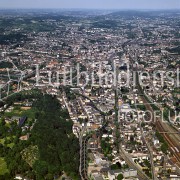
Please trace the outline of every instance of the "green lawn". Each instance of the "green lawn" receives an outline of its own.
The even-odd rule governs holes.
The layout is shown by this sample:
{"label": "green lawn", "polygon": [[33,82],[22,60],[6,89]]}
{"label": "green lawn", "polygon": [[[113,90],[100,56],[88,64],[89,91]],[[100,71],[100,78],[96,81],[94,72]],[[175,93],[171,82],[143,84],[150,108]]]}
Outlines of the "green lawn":
{"label": "green lawn", "polygon": [[14,145],[14,143],[11,143],[6,146],[12,149]]}
{"label": "green lawn", "polygon": [[35,113],[36,113],[34,109],[32,108],[33,109],[26,110],[21,112],[21,116],[26,116],[29,118],[27,119],[31,119],[35,118]]}
{"label": "green lawn", "polygon": [[9,172],[7,168],[7,165],[4,159],[5,158],[0,158],[0,175],[3,175]]}
{"label": "green lawn", "polygon": [[16,109],[11,112],[5,112],[4,116],[5,114],[5,118],[6,117],[21,116],[19,117],[26,116],[29,118],[27,119],[31,119],[35,118],[35,111],[32,107],[32,109],[26,110],[18,110]]}

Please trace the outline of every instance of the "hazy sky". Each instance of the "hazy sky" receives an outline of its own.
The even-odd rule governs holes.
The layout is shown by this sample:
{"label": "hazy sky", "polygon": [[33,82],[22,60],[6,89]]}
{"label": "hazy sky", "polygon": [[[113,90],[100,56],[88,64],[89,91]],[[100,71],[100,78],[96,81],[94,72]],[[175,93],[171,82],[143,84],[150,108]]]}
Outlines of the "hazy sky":
{"label": "hazy sky", "polygon": [[0,8],[86,8],[90,9],[94,8],[99,9],[180,9],[180,0],[0,0]]}

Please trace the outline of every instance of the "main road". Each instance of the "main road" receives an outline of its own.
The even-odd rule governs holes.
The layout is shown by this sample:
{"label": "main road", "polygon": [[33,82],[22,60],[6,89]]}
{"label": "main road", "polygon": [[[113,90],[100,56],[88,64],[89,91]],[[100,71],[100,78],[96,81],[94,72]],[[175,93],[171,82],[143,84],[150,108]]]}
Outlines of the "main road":
{"label": "main road", "polygon": [[123,158],[129,166],[130,167],[138,171],[137,172],[137,173],[140,180],[150,180],[150,179],[141,169],[132,159],[130,155],[126,152],[125,151],[120,144],[120,153]]}

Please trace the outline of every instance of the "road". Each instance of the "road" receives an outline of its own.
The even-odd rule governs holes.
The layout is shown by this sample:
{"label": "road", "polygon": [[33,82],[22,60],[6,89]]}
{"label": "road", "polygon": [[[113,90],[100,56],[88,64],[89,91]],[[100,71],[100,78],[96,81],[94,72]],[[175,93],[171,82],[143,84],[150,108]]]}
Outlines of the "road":
{"label": "road", "polygon": [[145,143],[149,153],[150,162],[151,166],[152,179],[154,180],[158,180],[158,179],[155,174],[155,168],[153,158],[153,151],[148,141],[147,141],[145,136],[144,135],[143,129],[141,125],[141,124],[140,122],[140,127],[142,138]]}
{"label": "road", "polygon": [[[154,180],[158,180],[158,179],[155,174],[155,168],[153,158],[153,151],[148,141],[147,142],[145,135],[144,137],[143,127],[141,125],[141,121],[139,121],[140,131],[141,129],[141,134],[142,138],[145,143],[149,153],[150,162],[151,166],[152,179]],[[136,111],[137,111],[137,105],[135,97],[135,94],[133,97],[134,99]],[[150,105],[146,103],[145,107],[146,106],[148,106],[148,108],[150,108],[152,112],[152,107],[150,107]],[[140,79],[136,78],[136,84],[139,85],[139,80]]]}
{"label": "road", "polygon": [[123,158],[130,167],[136,170],[137,170],[137,174],[138,174],[140,180],[150,180],[150,179],[141,169],[132,159],[129,154],[125,152],[125,151],[120,144],[120,153]]}
{"label": "road", "polygon": [[[141,126],[141,122],[139,122],[139,124],[141,132],[142,139],[145,143],[149,153],[150,162],[151,166],[152,179],[155,180],[157,180],[157,178],[155,174],[155,170],[153,158],[153,153],[152,149],[150,145],[146,139],[145,135],[144,137],[143,127]],[[136,103],[135,104],[136,110],[137,108],[137,107]],[[135,101],[136,102],[135,97],[134,99],[134,103]]]}
{"label": "road", "polygon": [[[79,171],[81,178],[81,180],[88,180],[87,170],[88,166],[87,161],[87,147],[88,139],[91,137],[89,136],[84,137],[84,135],[86,131],[87,124],[88,123],[84,122],[84,126],[83,126],[81,131],[79,135],[79,141],[80,151],[79,155],[80,153],[80,158]],[[67,108],[69,113],[71,113],[71,109],[70,109],[67,101],[66,94],[67,93],[63,92],[63,100]],[[82,100],[80,97],[78,98],[80,103],[81,103],[81,107],[84,109],[86,116],[87,114],[88,120],[89,118],[89,114],[88,116],[87,111],[85,111]]]}
{"label": "road", "polygon": [[[148,180],[150,179],[141,169],[132,159],[130,155],[131,154],[126,153],[124,149],[122,148],[122,144],[120,141],[119,150],[120,156],[122,156],[122,157],[129,166],[130,167],[138,171],[137,172],[137,173],[140,180]],[[118,106],[118,92],[116,88],[115,93],[115,109],[116,109],[120,108]],[[121,127],[119,128],[120,130],[121,128]],[[121,129],[120,131],[121,134]],[[117,116],[116,118],[118,118]]]}
{"label": "road", "polygon": [[[167,133],[162,133],[162,135],[168,144],[170,152],[171,152],[176,159],[177,160],[177,164],[180,168],[180,137],[178,131],[174,128],[167,122],[163,122],[162,119],[163,118],[155,118],[154,115],[154,111],[151,105],[152,102],[149,103],[143,95],[142,98],[143,102],[146,107],[146,109],[150,111],[152,115],[152,121],[156,126],[157,131],[160,132],[165,132]],[[140,89],[140,92],[143,93],[141,88],[139,82],[138,85],[138,89]]]}
{"label": "road", "polygon": [[[169,147],[169,149],[173,155],[176,159],[177,160],[177,164],[180,168],[180,137],[178,132],[175,128],[171,127],[171,126],[168,122],[164,122],[163,123],[162,118],[155,118],[154,115],[154,111],[150,103],[153,103],[151,102],[147,102],[146,97],[145,99],[143,95],[142,98],[143,102],[146,107],[146,109],[150,111],[152,115],[152,121],[156,126],[157,131],[160,132],[168,132],[166,133],[162,133],[162,135],[167,142]],[[140,91],[142,94],[142,88],[141,88],[139,82],[138,85],[138,89],[140,88],[141,90]]]}

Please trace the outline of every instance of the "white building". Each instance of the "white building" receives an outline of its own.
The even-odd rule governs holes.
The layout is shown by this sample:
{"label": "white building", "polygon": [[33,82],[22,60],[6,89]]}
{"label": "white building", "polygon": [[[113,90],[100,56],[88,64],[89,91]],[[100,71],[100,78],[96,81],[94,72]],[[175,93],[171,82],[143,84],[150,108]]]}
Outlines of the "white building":
{"label": "white building", "polygon": [[129,170],[125,170],[123,174],[124,178],[136,177],[137,175],[137,170],[131,169],[127,169]]}

